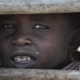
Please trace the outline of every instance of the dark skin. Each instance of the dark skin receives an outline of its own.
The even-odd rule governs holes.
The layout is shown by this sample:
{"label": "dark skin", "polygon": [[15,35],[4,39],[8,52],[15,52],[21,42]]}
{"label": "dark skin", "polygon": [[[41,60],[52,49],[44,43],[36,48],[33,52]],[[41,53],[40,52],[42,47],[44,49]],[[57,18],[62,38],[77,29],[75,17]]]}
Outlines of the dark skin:
{"label": "dark skin", "polygon": [[[68,54],[69,44],[71,40],[71,34],[70,21],[68,16],[64,14],[39,14],[37,15],[11,15],[1,16],[0,19],[0,56],[2,67],[9,68],[20,68],[37,69],[56,69],[63,68],[67,63],[71,61],[70,55]],[[30,59],[29,60],[17,62],[16,60],[15,62],[15,57],[17,57],[17,56],[22,59],[21,55],[22,56],[26,56]]]}

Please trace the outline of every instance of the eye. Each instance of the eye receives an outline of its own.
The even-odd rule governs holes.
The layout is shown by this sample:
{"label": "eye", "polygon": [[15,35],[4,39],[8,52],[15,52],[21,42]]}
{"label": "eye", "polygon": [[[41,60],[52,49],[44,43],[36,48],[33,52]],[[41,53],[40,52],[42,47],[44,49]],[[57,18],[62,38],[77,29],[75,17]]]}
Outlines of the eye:
{"label": "eye", "polygon": [[36,25],[32,28],[35,29],[49,29],[49,27],[48,26],[37,24],[39,25]]}
{"label": "eye", "polygon": [[2,26],[1,24],[1,29],[11,29],[15,28],[15,25],[13,24],[3,24]]}

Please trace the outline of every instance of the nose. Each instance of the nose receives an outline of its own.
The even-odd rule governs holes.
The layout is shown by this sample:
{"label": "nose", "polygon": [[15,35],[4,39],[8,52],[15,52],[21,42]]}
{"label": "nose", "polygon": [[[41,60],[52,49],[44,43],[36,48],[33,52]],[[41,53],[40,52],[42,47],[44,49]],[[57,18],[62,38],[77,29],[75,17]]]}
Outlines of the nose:
{"label": "nose", "polygon": [[12,41],[12,44],[17,46],[21,46],[30,45],[32,44],[32,41],[29,39],[27,39],[23,37],[22,37],[20,38],[19,38],[15,40]]}

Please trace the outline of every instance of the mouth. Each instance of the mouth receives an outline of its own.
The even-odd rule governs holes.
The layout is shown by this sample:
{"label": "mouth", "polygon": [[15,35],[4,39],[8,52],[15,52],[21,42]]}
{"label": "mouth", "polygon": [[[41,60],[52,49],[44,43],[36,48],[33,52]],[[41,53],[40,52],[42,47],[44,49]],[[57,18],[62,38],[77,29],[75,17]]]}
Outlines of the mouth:
{"label": "mouth", "polygon": [[17,68],[31,68],[33,65],[34,67],[34,65],[36,61],[36,57],[35,59],[34,53],[31,52],[27,50],[15,50],[17,51],[13,51],[10,56],[10,61],[13,66]]}

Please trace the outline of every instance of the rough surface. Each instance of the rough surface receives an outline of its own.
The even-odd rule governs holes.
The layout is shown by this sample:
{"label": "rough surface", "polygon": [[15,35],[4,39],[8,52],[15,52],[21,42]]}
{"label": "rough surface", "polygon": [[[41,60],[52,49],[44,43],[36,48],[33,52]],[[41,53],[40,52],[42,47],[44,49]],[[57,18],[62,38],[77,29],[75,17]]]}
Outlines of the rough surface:
{"label": "rough surface", "polygon": [[80,71],[64,71],[50,70],[45,70],[31,69],[0,69],[0,80],[80,80]]}
{"label": "rough surface", "polygon": [[76,12],[80,12],[80,0],[0,0],[0,14],[33,14],[37,13],[35,14],[44,13],[61,13]]}

